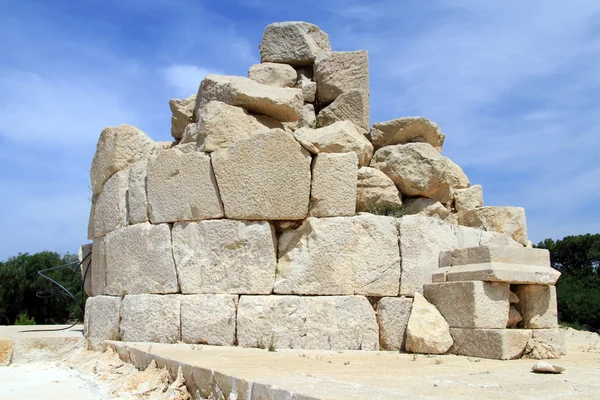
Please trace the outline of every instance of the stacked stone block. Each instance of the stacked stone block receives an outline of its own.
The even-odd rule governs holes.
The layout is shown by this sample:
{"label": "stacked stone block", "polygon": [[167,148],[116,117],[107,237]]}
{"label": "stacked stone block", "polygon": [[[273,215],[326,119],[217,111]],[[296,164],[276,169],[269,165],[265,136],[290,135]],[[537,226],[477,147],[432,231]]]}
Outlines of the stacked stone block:
{"label": "stacked stone block", "polygon": [[[370,125],[368,52],[332,52],[328,36],[316,26],[305,22],[282,22],[267,26],[260,46],[261,63],[250,67],[247,77],[209,75],[201,82],[197,95],[171,101],[173,143],[156,143],[138,129],[127,125],[105,128],[100,137],[90,171],[93,193],[88,236],[94,243],[81,251],[91,254],[85,321],[86,333],[92,344],[105,340],[196,343],[256,347],[323,349],[404,350],[445,353],[451,344],[450,329],[480,329],[480,311],[490,306],[494,313],[509,314],[508,284],[490,283],[488,277],[502,277],[515,272],[511,265],[490,261],[488,269],[472,271],[454,261],[452,250],[481,246],[500,246],[520,250],[527,238],[524,214],[517,209],[483,207],[481,186],[471,186],[463,170],[441,153],[445,137],[437,124],[421,117],[405,117]],[[441,304],[439,312],[420,295],[434,282],[456,282],[474,297],[463,301],[460,311],[473,313],[471,325],[456,322]],[[524,298],[515,307],[525,330],[536,329],[539,344],[548,342],[552,333],[544,328],[548,318],[538,316],[539,301],[553,302],[552,293],[515,286],[513,295]],[[486,321],[485,329],[507,328],[504,321]],[[532,332],[528,340],[531,351],[543,352]],[[443,338],[422,337],[429,331],[444,332]],[[488,289],[501,294],[486,302]],[[450,263],[440,268],[440,255]]]}

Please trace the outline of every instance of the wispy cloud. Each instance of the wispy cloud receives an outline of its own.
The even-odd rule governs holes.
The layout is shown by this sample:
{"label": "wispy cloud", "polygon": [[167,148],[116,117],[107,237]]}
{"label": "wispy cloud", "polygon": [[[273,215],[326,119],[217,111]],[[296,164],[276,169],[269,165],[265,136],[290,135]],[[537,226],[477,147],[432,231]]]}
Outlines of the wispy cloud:
{"label": "wispy cloud", "polygon": [[186,65],[174,64],[165,68],[162,72],[164,81],[175,90],[174,95],[183,98],[187,97],[191,94],[196,94],[200,83],[207,74],[214,73],[220,74],[217,72],[213,72],[205,68],[191,65]]}

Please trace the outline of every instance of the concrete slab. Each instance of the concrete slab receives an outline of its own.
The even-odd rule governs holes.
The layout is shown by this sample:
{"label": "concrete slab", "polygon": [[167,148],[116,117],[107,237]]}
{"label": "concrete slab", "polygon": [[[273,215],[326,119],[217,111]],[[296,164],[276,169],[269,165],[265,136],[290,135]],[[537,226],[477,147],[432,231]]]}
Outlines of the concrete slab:
{"label": "concrete slab", "polygon": [[9,338],[14,342],[13,346],[12,363],[26,363],[34,356],[35,352],[31,355],[32,350],[46,350],[58,355],[65,354],[78,347],[84,347],[85,341],[83,335],[83,325],[76,325],[72,328],[67,330],[56,330],[60,328],[68,328],[70,325],[12,325],[10,326],[0,326],[0,336]]}

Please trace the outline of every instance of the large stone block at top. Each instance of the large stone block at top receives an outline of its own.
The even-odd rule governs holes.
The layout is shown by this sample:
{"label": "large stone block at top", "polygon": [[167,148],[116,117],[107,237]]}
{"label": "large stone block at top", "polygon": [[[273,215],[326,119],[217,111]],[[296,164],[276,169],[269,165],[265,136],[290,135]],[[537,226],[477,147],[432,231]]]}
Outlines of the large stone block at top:
{"label": "large stone block at top", "polygon": [[469,180],[461,168],[449,159],[443,156],[433,147],[428,143],[409,143],[383,147],[376,151],[372,158],[370,166],[379,169],[392,179],[403,195],[413,197],[419,196],[433,198],[445,205],[451,202],[452,196],[452,190],[456,188],[465,188],[469,186]]}
{"label": "large stone block at top", "polygon": [[275,293],[286,294],[317,294],[321,295],[352,294],[361,294],[369,296],[398,296],[400,273],[400,260],[396,221],[393,217],[380,216],[369,214],[362,214],[354,217],[309,218],[296,230],[284,232],[279,239],[279,253],[278,272],[275,287]]}
{"label": "large stone block at top", "polygon": [[228,293],[267,294],[272,291],[275,277],[275,270],[277,262],[276,251],[276,242],[272,226],[267,221],[255,222],[220,219],[201,221],[197,223],[176,223],[173,228],[173,253],[182,293]]}
{"label": "large stone block at top", "polygon": [[308,213],[311,179],[311,156],[290,134],[280,129],[274,129],[270,131],[258,133],[249,138],[239,141],[225,149],[220,149],[212,153],[212,162],[227,218],[253,220],[289,220],[304,219]]}
{"label": "large stone block at top", "polygon": [[106,294],[120,296],[124,294],[155,293],[175,293],[179,290],[171,246],[171,232],[168,224],[152,225],[146,222],[126,227],[110,233],[104,238],[106,262]]}
{"label": "large stone block at top", "polygon": [[375,123],[370,132],[370,137],[376,149],[390,145],[403,144],[414,142],[424,142],[428,143],[436,149],[441,152],[445,137],[437,124],[426,118],[420,117],[403,117],[383,122]]}
{"label": "large stone block at top", "polygon": [[368,100],[369,92],[369,73],[368,52],[364,50],[360,51],[344,52],[332,52],[319,55],[315,60],[314,71],[314,79],[317,84],[317,95],[320,102],[327,103],[332,103],[340,94],[356,90],[364,94]]}
{"label": "large stone block at top", "polygon": [[302,296],[284,296],[270,295],[268,296],[241,296],[238,308],[237,321],[238,321],[237,334],[239,345],[243,347],[267,347],[271,344],[278,349],[364,350],[379,350],[379,331],[374,310],[365,296],[322,296],[318,297]]}
{"label": "large stone block at top", "polygon": [[489,231],[500,232],[510,236],[515,240],[524,245],[527,245],[528,235],[526,220],[525,211],[522,207],[496,206],[486,206],[457,213],[458,223],[465,226],[473,227]]}
{"label": "large stone block at top", "polygon": [[181,314],[181,295],[164,295],[141,294],[137,295],[125,295],[122,301],[121,308],[120,335],[123,341],[128,342],[144,342],[177,343],[181,338],[180,328]]}
{"label": "large stone block at top", "polygon": [[354,216],[356,205],[358,160],[355,153],[324,153],[316,156],[313,162],[312,175],[312,187],[311,192],[310,215],[317,217],[348,216]]}
{"label": "large stone block at top", "polygon": [[205,105],[214,100],[235,106],[241,106],[253,113],[266,115],[282,122],[291,122],[299,120],[304,102],[304,96],[301,89],[293,88],[285,88],[262,84],[246,77],[225,76],[209,74],[202,81],[198,92],[196,104],[196,116]]}
{"label": "large stone block at top", "polygon": [[176,148],[172,148],[159,153],[148,161],[147,182],[147,196],[150,209],[150,219],[152,223],[198,220],[223,217],[223,211],[214,175],[212,170],[210,156],[198,151],[183,152]]}
{"label": "large stone block at top", "polygon": [[317,55],[330,52],[331,48],[328,35],[317,26],[306,22],[294,21],[288,22],[279,22],[273,23],[267,26],[263,34],[260,47],[261,63],[269,62],[284,63],[294,65],[312,65]]}
{"label": "large stone block at top", "polygon": [[104,184],[114,173],[123,169],[135,162],[150,155],[153,152],[155,144],[153,140],[140,130],[130,125],[120,125],[116,127],[108,127],[103,130],[98,141],[95,154],[93,158],[90,176],[93,195],[100,193]]}

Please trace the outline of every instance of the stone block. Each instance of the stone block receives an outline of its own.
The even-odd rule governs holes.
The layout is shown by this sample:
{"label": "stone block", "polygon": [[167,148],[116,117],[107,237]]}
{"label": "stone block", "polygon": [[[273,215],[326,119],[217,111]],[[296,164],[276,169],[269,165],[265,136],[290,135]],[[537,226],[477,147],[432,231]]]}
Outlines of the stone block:
{"label": "stone block", "polygon": [[296,21],[290,21],[286,22],[279,22],[273,23],[267,26],[263,34],[260,47],[261,63],[271,62],[291,64],[292,65],[312,65],[316,57],[320,54],[326,53],[331,51],[331,46],[329,40],[328,35],[317,26],[306,22]]}
{"label": "stone block", "polygon": [[128,176],[130,170],[126,169],[116,173],[107,180],[102,190],[97,197],[94,209],[94,237],[100,237],[115,230],[128,225],[127,204]]}
{"label": "stone block", "polygon": [[539,285],[515,285],[514,290],[520,301],[516,306],[523,318],[521,323],[524,328],[537,329],[558,328],[557,311],[557,303],[556,290],[555,286]]}
{"label": "stone block", "polygon": [[436,307],[430,303],[419,293],[415,293],[414,299],[411,312],[406,330],[406,350],[415,353],[438,354],[444,354],[449,349],[453,342],[448,324]]}
{"label": "stone block", "polygon": [[93,245],[94,244],[91,243],[80,246],[78,253],[78,260],[80,264],[80,271],[84,285],[84,289],[87,295],[90,296],[92,295],[92,275],[91,271],[92,255],[92,249]]}
{"label": "stone block", "polygon": [[302,90],[303,96],[305,102],[313,103],[315,101],[317,86],[316,82],[314,82],[309,78],[303,75],[299,75],[296,87]]}
{"label": "stone block", "polygon": [[466,328],[489,328],[502,329],[506,327],[509,315],[509,299],[510,285],[506,284],[477,281],[453,282],[424,284],[423,293],[427,300],[436,307],[451,327]]}
{"label": "stone block", "polygon": [[106,294],[106,263],[105,240],[104,236],[93,240],[92,251],[91,269],[88,273],[90,276],[92,284],[91,291],[91,296],[94,296]]}
{"label": "stone block", "polygon": [[411,215],[418,214],[430,217],[435,217],[443,220],[450,215],[450,211],[445,207],[437,200],[423,197],[418,197],[412,198],[405,199],[404,203],[404,207],[407,214]]}
{"label": "stone block", "polygon": [[369,73],[368,52],[364,50],[360,51],[344,52],[331,52],[318,55],[315,60],[314,71],[314,79],[317,84],[317,95],[320,102],[327,103],[333,102],[341,94],[356,90],[365,95],[368,100],[369,93]]}
{"label": "stone block", "polygon": [[402,205],[401,197],[398,190],[392,180],[383,173],[377,169],[368,167],[362,167],[358,169],[357,180],[357,195],[356,212],[371,212],[376,213],[380,210],[400,210]]}
{"label": "stone block", "polygon": [[169,106],[172,113],[171,124],[171,135],[176,139],[181,139],[185,129],[189,124],[193,122],[193,117],[196,100],[196,95],[191,95],[184,99],[173,99],[169,101]]}
{"label": "stone block", "polygon": [[411,311],[413,299],[404,297],[382,297],[377,304],[377,319],[379,324],[380,334],[380,343],[383,350],[397,351],[404,350],[406,337],[405,336],[406,329]]}
{"label": "stone block", "polygon": [[311,176],[310,165],[312,156],[288,133],[278,128],[267,132],[257,134],[250,138],[239,141],[227,149],[220,149],[212,154],[212,161],[222,200],[227,218],[253,220],[287,220],[304,219],[308,212]]}
{"label": "stone block", "polygon": [[280,87],[294,87],[297,80],[297,74],[295,69],[290,65],[278,63],[263,63],[259,64],[255,64],[250,67],[248,73],[249,78],[257,82],[262,84]]}
{"label": "stone block", "polygon": [[125,295],[122,301],[120,314],[121,318],[120,325],[120,335],[123,341],[128,342],[144,342],[175,343],[181,340],[180,327],[181,295],[165,295],[139,294],[137,295]]}
{"label": "stone block", "polygon": [[355,90],[341,94],[329,105],[319,111],[316,121],[318,127],[322,127],[330,125],[336,122],[346,120],[352,122],[360,134],[366,134],[369,130],[369,120],[370,116],[369,101],[368,95],[360,91]]}
{"label": "stone block", "polygon": [[353,216],[356,210],[357,180],[358,160],[355,153],[324,153],[316,156],[313,162],[312,171],[311,200],[309,208],[309,215],[316,217]]}
{"label": "stone block", "polygon": [[132,164],[129,169],[129,176],[127,197],[128,209],[128,219],[129,224],[134,224],[149,221],[148,210],[149,206],[146,193],[147,167],[147,159],[143,159]]}
{"label": "stone block", "polygon": [[197,343],[213,345],[233,346],[235,343],[236,319],[238,297],[233,295],[221,294],[201,294],[197,295],[185,295],[180,297],[181,317],[181,340],[186,343]]}
{"label": "stone block", "polygon": [[157,293],[175,293],[179,290],[171,245],[171,232],[168,224],[152,225],[145,222],[120,229],[109,234],[104,239],[106,258],[106,294],[120,296],[124,294]]}
{"label": "stone block", "polygon": [[279,253],[278,270],[274,292],[281,294],[345,295],[358,294],[372,296],[398,296],[398,286],[400,275],[400,260],[396,222],[394,218],[369,214],[362,214],[355,217],[307,218],[299,228],[283,232],[279,239]]}
{"label": "stone block", "polygon": [[440,267],[432,273],[431,280],[433,283],[446,282],[446,274],[448,271],[450,267]]}
{"label": "stone block", "polygon": [[525,352],[525,357],[536,359],[553,359],[560,358],[560,356],[566,354],[566,349],[564,333],[558,327],[553,329],[532,329],[532,337],[528,343]]}
{"label": "stone block", "polygon": [[84,327],[84,331],[85,337],[92,341],[115,340],[120,340],[119,329],[121,298],[109,296],[95,296],[87,299],[85,306]]}
{"label": "stone block", "polygon": [[501,360],[515,359],[521,357],[524,352],[528,342],[532,336],[532,330],[512,329],[480,329],[458,328],[450,328],[454,343],[449,352],[454,354]]}
{"label": "stone block", "polygon": [[276,252],[276,241],[273,227],[266,221],[256,222],[228,220],[227,219],[201,221],[197,223],[176,223],[173,228],[172,236],[173,242],[173,254],[182,293],[230,293],[269,294],[273,289],[277,261]]}
{"label": "stone block", "polygon": [[14,343],[13,339],[4,336],[0,336],[0,366],[7,366],[12,363],[13,355]]}
{"label": "stone block", "polygon": [[520,264],[544,267],[550,267],[550,255],[548,250],[519,247],[489,246],[477,246],[479,247],[462,248],[453,250],[450,255],[441,266],[456,266],[472,264],[497,263]]}
{"label": "stone block", "polygon": [[317,297],[268,295],[270,296],[241,296],[238,308],[237,319],[238,323],[237,334],[239,345],[243,347],[260,347],[265,348],[271,345],[277,349],[287,349],[360,350],[379,350],[379,331],[374,310],[365,296],[323,296]]}
{"label": "stone block", "polygon": [[404,117],[373,124],[370,133],[370,138],[376,149],[390,145],[403,144],[414,142],[423,142],[428,143],[441,153],[445,137],[438,125],[426,118],[420,117]]}
{"label": "stone block", "polygon": [[525,211],[522,207],[495,206],[493,207],[487,206],[457,213],[457,218],[460,225],[482,229],[488,231],[493,231],[503,233],[510,236],[515,240],[523,245],[527,245],[528,238]]}
{"label": "stone block", "polygon": [[449,269],[446,275],[447,281],[476,281],[501,282],[513,284],[554,285],[560,276],[559,272],[549,267],[544,267],[520,264],[496,263],[486,263],[482,264],[473,264],[454,266]]}
{"label": "stone block", "polygon": [[211,158],[207,155],[199,151],[183,152],[176,148],[172,148],[159,153],[148,161],[147,190],[147,196],[150,209],[150,219],[152,223],[170,222],[219,218],[224,216],[217,186],[211,164]]}
{"label": "stone block", "polygon": [[453,194],[454,196],[454,206],[457,212],[465,211],[481,207],[483,206],[483,191],[481,185],[474,185],[468,188],[455,189]]}

